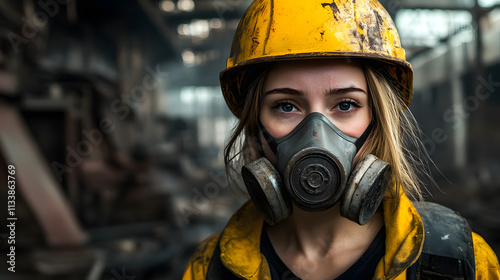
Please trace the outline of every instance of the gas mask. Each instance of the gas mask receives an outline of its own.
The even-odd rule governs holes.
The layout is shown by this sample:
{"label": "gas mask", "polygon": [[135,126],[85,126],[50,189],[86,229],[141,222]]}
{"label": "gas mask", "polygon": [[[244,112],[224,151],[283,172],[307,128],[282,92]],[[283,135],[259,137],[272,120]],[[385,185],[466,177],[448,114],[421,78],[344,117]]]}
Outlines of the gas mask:
{"label": "gas mask", "polygon": [[341,215],[361,225],[365,224],[374,214],[381,202],[385,191],[392,175],[390,165],[371,154],[367,156],[352,170],[353,161],[357,152],[364,142],[371,129],[371,124],[360,138],[354,138],[345,134],[320,113],[312,113],[307,116],[287,135],[278,139],[274,138],[261,126],[264,136],[277,158],[277,168],[273,166],[267,158],[263,157],[242,167],[242,176],[249,194],[253,202],[264,215],[266,222],[272,225],[283,220],[292,213],[292,202],[303,210],[310,211],[320,211],[328,209],[340,200]]}

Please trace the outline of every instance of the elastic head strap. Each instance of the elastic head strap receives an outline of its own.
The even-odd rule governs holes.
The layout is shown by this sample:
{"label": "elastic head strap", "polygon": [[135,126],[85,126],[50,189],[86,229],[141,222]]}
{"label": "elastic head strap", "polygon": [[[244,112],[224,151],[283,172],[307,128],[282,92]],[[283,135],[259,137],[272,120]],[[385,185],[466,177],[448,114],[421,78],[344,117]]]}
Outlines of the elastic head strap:
{"label": "elastic head strap", "polygon": [[357,149],[358,152],[362,146],[365,142],[369,135],[373,127],[373,121],[371,121],[369,125],[360,137],[356,140],[355,145]]}
{"label": "elastic head strap", "polygon": [[265,139],[268,144],[275,155],[277,155],[277,144],[275,140],[268,132],[259,119],[259,125]]}

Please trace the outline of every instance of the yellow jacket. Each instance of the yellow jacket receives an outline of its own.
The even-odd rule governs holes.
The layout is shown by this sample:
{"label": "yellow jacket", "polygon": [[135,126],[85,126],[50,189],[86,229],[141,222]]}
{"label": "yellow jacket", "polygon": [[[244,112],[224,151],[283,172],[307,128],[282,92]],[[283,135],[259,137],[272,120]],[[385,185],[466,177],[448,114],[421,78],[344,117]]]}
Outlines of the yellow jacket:
{"label": "yellow jacket", "polygon": [[[247,202],[232,216],[223,232],[208,238],[199,246],[191,258],[184,273],[183,280],[199,280],[206,279],[207,270],[214,251],[220,237],[221,260],[225,267],[243,279],[255,280],[260,279],[271,279],[268,265],[266,260],[260,252],[260,238],[264,220],[252,202]],[[401,280],[406,279],[406,271],[412,264],[416,262],[421,253],[424,239],[424,229],[422,221],[416,209],[407,197],[400,191],[399,199],[385,198],[383,202],[386,237],[386,254],[380,261],[376,269],[374,279],[390,279]],[[495,254],[482,237],[473,233],[476,279],[486,279],[491,280],[500,279],[500,272],[498,260]]]}

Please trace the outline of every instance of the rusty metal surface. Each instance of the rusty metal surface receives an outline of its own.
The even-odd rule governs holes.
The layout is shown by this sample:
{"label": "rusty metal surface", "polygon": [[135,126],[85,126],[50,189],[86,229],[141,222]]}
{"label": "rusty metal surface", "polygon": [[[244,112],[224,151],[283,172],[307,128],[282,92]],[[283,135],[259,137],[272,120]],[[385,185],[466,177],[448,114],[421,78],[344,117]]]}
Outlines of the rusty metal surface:
{"label": "rusty metal surface", "polygon": [[17,110],[4,103],[0,103],[0,147],[7,163],[15,166],[18,174],[17,179],[17,185],[39,222],[44,232],[47,243],[54,246],[60,246],[79,245],[84,243],[87,238],[84,232],[83,232],[66,200],[62,194],[56,181],[42,157],[33,138],[30,135]]}

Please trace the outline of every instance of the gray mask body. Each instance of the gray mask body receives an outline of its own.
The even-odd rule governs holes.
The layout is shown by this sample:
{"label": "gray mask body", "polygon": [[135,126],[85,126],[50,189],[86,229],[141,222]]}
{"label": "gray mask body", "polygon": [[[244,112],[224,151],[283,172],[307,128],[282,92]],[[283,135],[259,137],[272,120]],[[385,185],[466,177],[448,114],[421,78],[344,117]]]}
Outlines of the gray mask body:
{"label": "gray mask body", "polygon": [[354,157],[357,151],[355,143],[357,139],[346,135],[330,122],[326,117],[319,113],[311,113],[288,134],[281,138],[275,139],[266,132],[270,140],[276,143],[277,168],[283,179],[288,192],[295,203],[304,210],[315,211],[328,209],[339,200],[351,170]]}
{"label": "gray mask body", "polygon": [[[320,211],[328,209],[341,199],[341,214],[346,217],[360,224],[364,224],[373,214],[380,204],[384,192],[391,177],[390,166],[373,155],[369,155],[358,164],[352,175],[351,173],[354,158],[361,144],[357,143],[358,139],[345,134],[323,115],[319,113],[312,113],[307,116],[286,136],[279,138],[273,138],[262,126],[262,131],[266,139],[277,158],[277,170],[265,157],[242,167],[242,174],[245,184],[253,202],[264,215],[267,222],[273,224],[285,219],[292,213],[291,201],[300,208],[307,211]],[[370,133],[368,128],[364,134]]]}

